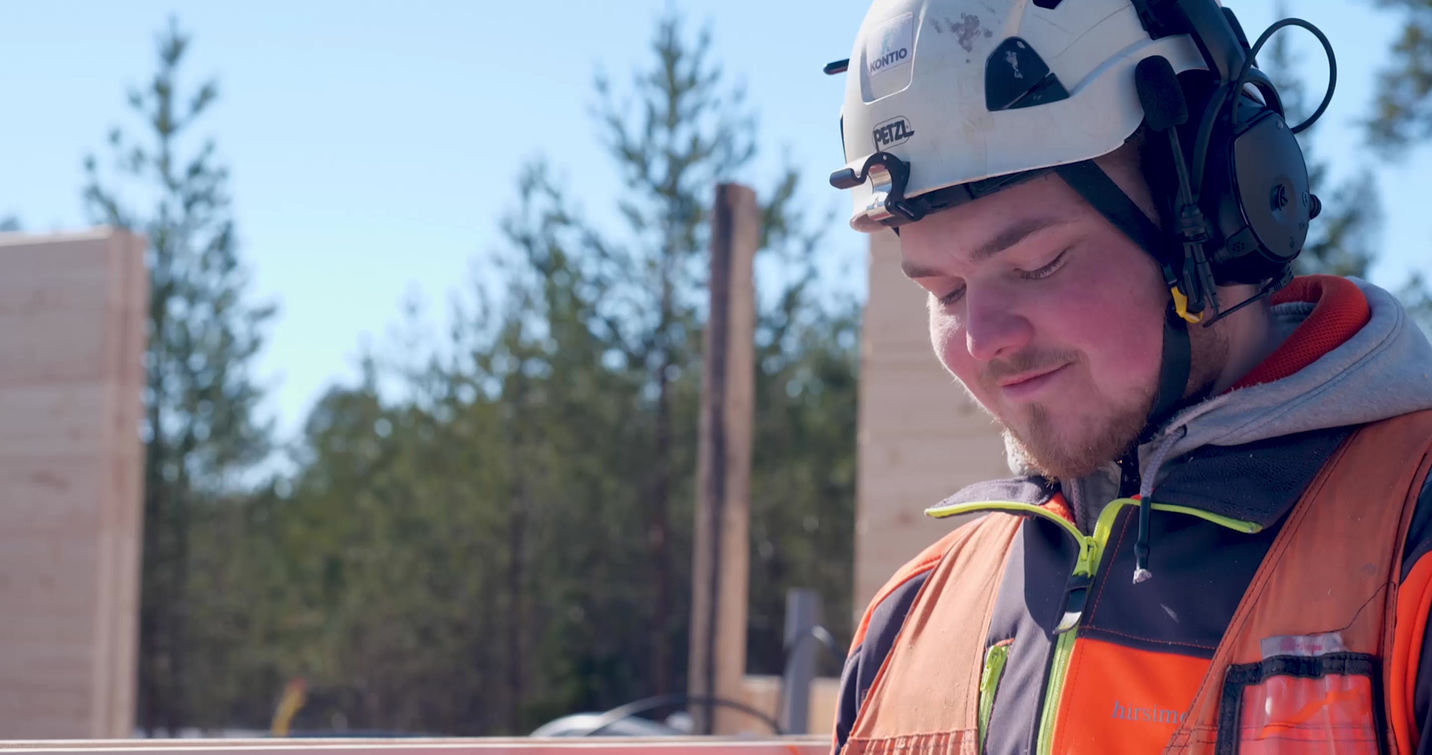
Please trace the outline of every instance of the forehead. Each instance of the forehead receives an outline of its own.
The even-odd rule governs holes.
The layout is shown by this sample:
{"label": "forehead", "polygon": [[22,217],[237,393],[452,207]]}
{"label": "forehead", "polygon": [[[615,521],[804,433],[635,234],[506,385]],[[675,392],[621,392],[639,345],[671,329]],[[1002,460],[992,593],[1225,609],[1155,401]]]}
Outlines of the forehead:
{"label": "forehead", "polygon": [[1007,248],[1055,229],[1069,230],[1076,225],[1098,221],[1097,213],[1061,180],[1051,173],[934,214],[900,229],[902,265],[911,278],[923,277],[920,273],[951,266],[980,265]]}

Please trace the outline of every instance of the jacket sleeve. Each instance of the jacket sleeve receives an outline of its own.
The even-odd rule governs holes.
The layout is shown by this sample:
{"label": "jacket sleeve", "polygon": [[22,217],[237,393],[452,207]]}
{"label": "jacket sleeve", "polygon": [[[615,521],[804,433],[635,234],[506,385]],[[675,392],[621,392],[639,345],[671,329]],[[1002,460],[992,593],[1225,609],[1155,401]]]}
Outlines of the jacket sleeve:
{"label": "jacket sleeve", "polygon": [[[1406,662],[1404,677],[1415,669],[1415,679],[1409,681],[1413,690],[1409,716],[1417,755],[1432,755],[1432,632],[1426,632],[1432,612],[1432,475],[1422,487],[1407,534],[1402,567],[1402,579],[1399,587],[1397,633],[1409,630],[1422,636],[1408,641],[1416,654]],[[1394,679],[1397,679],[1396,647],[1398,643],[1394,640]],[[1391,721],[1394,731],[1400,722]]]}

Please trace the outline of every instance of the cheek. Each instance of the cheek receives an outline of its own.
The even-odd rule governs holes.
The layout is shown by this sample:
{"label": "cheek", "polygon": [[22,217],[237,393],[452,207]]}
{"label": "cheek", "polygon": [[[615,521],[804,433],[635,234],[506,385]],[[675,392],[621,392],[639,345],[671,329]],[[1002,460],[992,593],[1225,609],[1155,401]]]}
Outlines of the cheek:
{"label": "cheek", "polygon": [[982,405],[990,406],[988,397],[982,389],[979,378],[985,364],[973,358],[966,347],[965,332],[957,319],[945,313],[933,298],[929,297],[927,302],[930,343],[935,353],[946,370],[969,390]]}
{"label": "cheek", "polygon": [[1097,385],[1109,392],[1118,393],[1130,388],[1141,388],[1157,377],[1162,355],[1164,301],[1161,287],[1157,282],[1131,281],[1115,284],[1111,281],[1093,289],[1096,293],[1085,298],[1085,306],[1064,316],[1051,319],[1051,328],[1059,328],[1068,343],[1084,354]]}
{"label": "cheek", "polygon": [[[1132,390],[1141,391],[1156,381],[1162,355],[1163,312],[1166,304],[1157,269],[1145,258],[1137,257],[1135,251],[1119,265],[1083,266],[1041,285],[1003,291],[1033,332],[1030,348],[1050,353],[1073,353],[1083,360],[1098,393],[1120,395]],[[959,319],[944,312],[931,296],[927,298],[930,343],[946,369],[977,395],[981,394],[979,377],[988,365],[970,356]]]}
{"label": "cheek", "polygon": [[957,320],[944,313],[933,296],[927,296],[927,311],[930,342],[936,354],[947,369],[959,379],[965,380],[972,362],[967,351],[964,347],[964,335]]}

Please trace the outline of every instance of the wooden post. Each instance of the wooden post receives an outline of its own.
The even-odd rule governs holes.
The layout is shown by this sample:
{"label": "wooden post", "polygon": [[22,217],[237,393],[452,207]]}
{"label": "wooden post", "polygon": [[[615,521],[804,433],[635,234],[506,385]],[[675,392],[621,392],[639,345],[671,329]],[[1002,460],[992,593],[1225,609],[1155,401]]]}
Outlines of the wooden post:
{"label": "wooden post", "polygon": [[[703,387],[700,409],[688,693],[694,698],[741,700],[746,658],[746,631],[749,561],[749,492],[754,394],[754,348],[755,302],[753,260],[759,241],[760,214],[753,189],[737,184],[721,184],[717,187],[711,234],[710,308],[704,342]],[[700,702],[690,706],[696,733],[733,733],[746,728],[757,732],[761,726],[738,711]]]}
{"label": "wooden post", "polygon": [[0,234],[0,618],[0,739],[127,737],[133,734],[139,597],[143,447],[139,436],[148,290],[143,258],[146,241],[128,232],[104,229],[90,233],[42,236]]}

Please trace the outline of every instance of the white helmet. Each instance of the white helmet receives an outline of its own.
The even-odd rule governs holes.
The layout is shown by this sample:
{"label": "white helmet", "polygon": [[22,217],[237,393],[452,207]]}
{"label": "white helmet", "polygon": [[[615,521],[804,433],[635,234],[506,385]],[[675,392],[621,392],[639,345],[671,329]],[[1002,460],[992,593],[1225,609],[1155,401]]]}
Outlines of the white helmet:
{"label": "white helmet", "polygon": [[[1190,35],[1150,29],[1149,0],[876,0],[864,19],[851,54],[841,124],[846,167],[832,176],[833,185],[853,189],[852,227],[867,232],[915,219],[901,215],[909,200],[940,189],[1093,158],[1115,150],[1137,129],[1145,114],[1135,90],[1135,66],[1146,57],[1163,56],[1176,73],[1208,66]],[[876,158],[879,153],[896,156],[903,165]]]}

